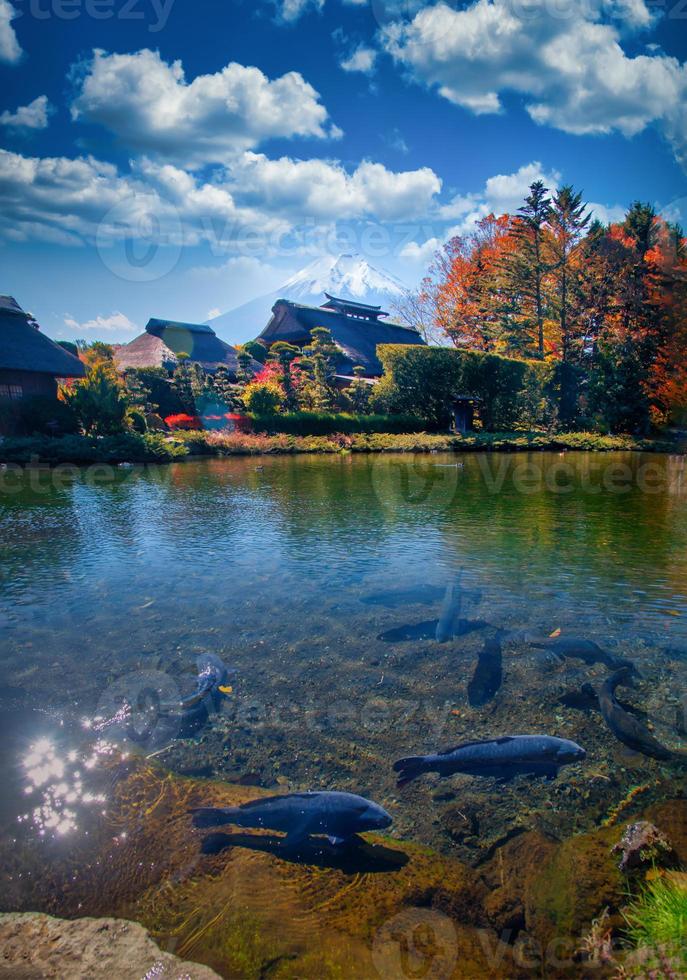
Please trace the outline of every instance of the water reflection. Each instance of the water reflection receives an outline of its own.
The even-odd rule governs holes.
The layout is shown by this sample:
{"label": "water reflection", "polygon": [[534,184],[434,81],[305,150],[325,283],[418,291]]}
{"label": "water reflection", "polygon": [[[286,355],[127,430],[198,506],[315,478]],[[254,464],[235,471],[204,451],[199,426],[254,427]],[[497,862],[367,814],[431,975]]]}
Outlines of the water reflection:
{"label": "water reflection", "polygon": [[[84,472],[51,488],[27,485],[0,500],[0,680],[27,702],[72,721],[117,713],[126,679],[154,675],[178,700],[193,693],[196,655],[209,652],[240,668],[235,695],[200,733],[185,739],[173,732],[162,760],[171,768],[270,787],[349,788],[396,807],[398,833],[447,847],[447,822],[429,784],[398,800],[389,763],[411,745],[422,748],[533,727],[580,741],[600,778],[527,789],[531,815],[552,830],[598,821],[633,779],[663,779],[660,764],[625,757],[595,716],[558,700],[604,678],[605,665],[558,659],[528,645],[527,636],[582,635],[613,655],[639,663],[646,678],[637,696],[661,739],[679,749],[687,652],[687,499],[683,457],[534,453],[521,455],[276,457],[213,460],[114,472],[112,480],[89,480]],[[104,792],[83,782],[77,790],[72,763],[57,747],[51,764],[66,766],[48,785],[60,788],[45,802],[36,783],[29,809],[22,786],[14,814],[49,807],[40,817],[48,835],[81,819],[75,804],[94,810],[98,803],[82,796]],[[484,648],[503,630],[502,683],[485,705],[470,704],[468,688]],[[446,587],[458,570],[479,599],[467,603],[449,642],[436,644],[436,628]],[[504,815],[494,818],[494,827],[513,819],[519,791],[503,795],[464,783],[459,791]],[[80,753],[78,772],[88,773]]]}

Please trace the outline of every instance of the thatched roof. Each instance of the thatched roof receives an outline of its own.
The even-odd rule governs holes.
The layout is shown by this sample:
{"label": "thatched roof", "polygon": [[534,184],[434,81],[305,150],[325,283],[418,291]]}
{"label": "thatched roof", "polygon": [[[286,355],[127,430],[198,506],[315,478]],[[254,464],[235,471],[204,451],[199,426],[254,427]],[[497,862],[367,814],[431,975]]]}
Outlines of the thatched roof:
{"label": "thatched roof", "polygon": [[13,297],[2,295],[0,299],[0,370],[33,372],[52,375],[56,377],[81,377],[85,375],[85,367],[79,359],[41,333],[36,322],[27,315]]}
{"label": "thatched roof", "polygon": [[[115,353],[115,362],[119,370],[124,371],[131,368],[162,367],[172,371],[178,362],[178,354],[186,353],[190,360],[200,364],[205,370],[212,372],[221,364],[227,368],[230,374],[236,375],[238,364],[236,349],[218,338],[212,328],[204,324],[197,324],[153,318],[146,325],[145,332],[129,343],[120,347]],[[261,366],[254,360],[251,367],[257,372]]]}
{"label": "thatched roof", "polygon": [[[258,338],[270,345],[278,341],[283,341],[299,346],[309,343],[311,331],[316,327],[324,327],[330,330],[334,340],[344,355],[336,366],[338,375],[352,375],[354,366],[361,365],[365,370],[365,375],[369,377],[381,376],[383,369],[376,355],[376,349],[378,344],[400,344],[423,345],[424,341],[418,332],[411,328],[392,322],[386,322],[375,317],[385,315],[378,308],[370,307],[364,308],[374,314],[371,318],[348,314],[331,308],[331,299],[324,307],[310,307],[280,298],[273,307],[271,319]],[[349,307],[356,306],[362,310],[364,304],[354,304],[340,301]]]}

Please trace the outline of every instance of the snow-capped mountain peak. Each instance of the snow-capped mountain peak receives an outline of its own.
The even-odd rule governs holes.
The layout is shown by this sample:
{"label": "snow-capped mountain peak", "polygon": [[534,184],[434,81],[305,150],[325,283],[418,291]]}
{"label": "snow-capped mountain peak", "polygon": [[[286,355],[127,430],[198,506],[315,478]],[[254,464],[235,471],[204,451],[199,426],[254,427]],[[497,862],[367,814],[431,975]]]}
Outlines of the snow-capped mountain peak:
{"label": "snow-capped mountain peak", "polygon": [[344,298],[365,301],[365,297],[373,293],[399,297],[404,291],[404,286],[397,278],[372,266],[360,255],[353,253],[336,256],[324,256],[315,260],[284,283],[283,288],[283,298],[296,300],[297,296],[324,298],[324,294],[328,293]]}
{"label": "snow-capped mountain peak", "polygon": [[326,300],[325,292],[338,297],[374,305],[381,305],[385,310],[406,291],[404,284],[392,274],[374,267],[361,255],[354,253],[345,253],[337,256],[327,255],[319,257],[300,270],[275,290],[209,321],[214,330],[232,343],[240,343],[257,336],[267,324],[273,306],[277,299],[287,299],[304,305],[321,306]]}

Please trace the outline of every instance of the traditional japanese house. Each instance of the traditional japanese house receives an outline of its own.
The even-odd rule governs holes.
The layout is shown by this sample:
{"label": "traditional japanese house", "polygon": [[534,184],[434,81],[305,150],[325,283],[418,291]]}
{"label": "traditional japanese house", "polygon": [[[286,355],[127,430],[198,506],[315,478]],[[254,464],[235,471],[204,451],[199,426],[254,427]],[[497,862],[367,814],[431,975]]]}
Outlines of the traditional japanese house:
{"label": "traditional japanese house", "polygon": [[301,347],[310,343],[312,330],[317,327],[324,327],[330,330],[334,341],[343,353],[337,368],[337,377],[342,381],[352,379],[354,366],[364,367],[364,377],[371,378],[381,377],[383,370],[376,353],[377,344],[404,344],[421,345],[425,343],[420,334],[412,328],[384,319],[390,315],[379,306],[374,306],[336,297],[325,292],[326,302],[320,307],[305,306],[282,298],[274,304],[270,320],[258,339],[268,346],[280,340]]}
{"label": "traditional japanese house", "polygon": [[[152,318],[148,322],[143,333],[129,343],[118,348],[115,352],[115,363],[121,372],[134,368],[161,367],[171,371],[177,366],[179,354],[187,354],[190,361],[200,364],[207,372],[214,372],[220,364],[226,367],[231,377],[236,378],[238,363],[236,348],[222,341],[208,325]],[[261,366],[254,361],[252,366],[256,372]]]}
{"label": "traditional japanese house", "polygon": [[43,334],[35,320],[21,308],[13,297],[2,295],[0,299],[0,401],[24,399],[32,397],[57,398],[57,379],[83,377],[86,369],[78,358]]}

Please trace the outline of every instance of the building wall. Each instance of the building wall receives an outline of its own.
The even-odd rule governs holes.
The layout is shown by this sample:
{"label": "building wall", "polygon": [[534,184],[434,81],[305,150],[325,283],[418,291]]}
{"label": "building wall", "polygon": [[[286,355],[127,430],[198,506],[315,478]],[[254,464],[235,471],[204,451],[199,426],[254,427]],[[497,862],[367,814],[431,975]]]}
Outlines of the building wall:
{"label": "building wall", "polygon": [[57,398],[57,383],[54,376],[37,372],[26,371],[0,370],[0,402],[22,398],[40,397]]}

